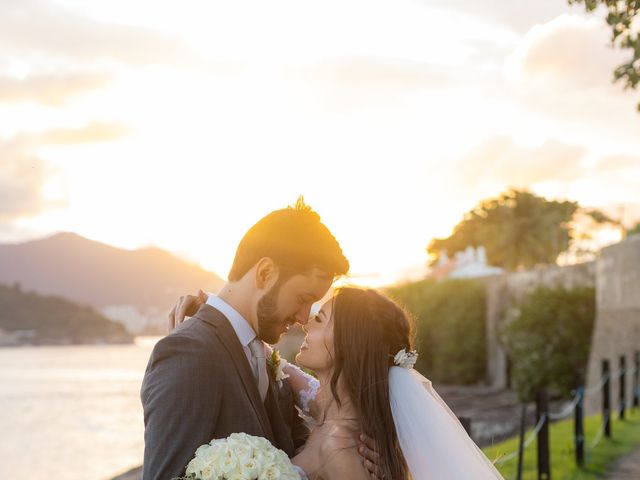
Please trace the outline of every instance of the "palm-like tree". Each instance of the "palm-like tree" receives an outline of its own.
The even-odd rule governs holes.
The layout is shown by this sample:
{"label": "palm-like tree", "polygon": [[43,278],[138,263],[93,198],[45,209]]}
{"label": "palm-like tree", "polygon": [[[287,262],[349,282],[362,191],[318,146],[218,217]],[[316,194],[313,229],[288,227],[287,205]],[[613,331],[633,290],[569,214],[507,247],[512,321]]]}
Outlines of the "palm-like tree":
{"label": "palm-like tree", "polygon": [[428,251],[435,261],[443,251],[451,255],[469,246],[485,246],[489,263],[511,271],[529,268],[539,264],[550,264],[555,262],[559,254],[568,249],[571,241],[571,230],[569,224],[578,207],[577,203],[566,201],[551,201],[527,191],[511,189],[496,198],[483,201],[456,226],[452,235],[444,239],[435,239],[429,244]]}

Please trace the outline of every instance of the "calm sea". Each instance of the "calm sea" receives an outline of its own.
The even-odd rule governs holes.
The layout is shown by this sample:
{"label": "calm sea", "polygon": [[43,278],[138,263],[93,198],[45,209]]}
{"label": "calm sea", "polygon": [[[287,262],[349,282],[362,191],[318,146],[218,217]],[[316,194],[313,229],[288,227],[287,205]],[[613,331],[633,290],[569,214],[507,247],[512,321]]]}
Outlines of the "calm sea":
{"label": "calm sea", "polygon": [[147,361],[157,338],[139,337],[134,345],[72,346],[0,348],[0,479],[54,480],[105,480],[142,463],[143,449],[143,419],[139,391]]}

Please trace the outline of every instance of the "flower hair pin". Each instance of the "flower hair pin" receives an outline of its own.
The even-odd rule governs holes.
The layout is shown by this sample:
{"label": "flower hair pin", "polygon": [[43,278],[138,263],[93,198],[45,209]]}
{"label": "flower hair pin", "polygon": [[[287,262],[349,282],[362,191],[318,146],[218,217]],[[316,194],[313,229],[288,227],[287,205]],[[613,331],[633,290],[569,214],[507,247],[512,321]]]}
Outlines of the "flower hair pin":
{"label": "flower hair pin", "polygon": [[394,364],[400,367],[407,369],[412,369],[417,361],[418,356],[418,352],[414,350],[408,352],[403,347],[394,357]]}

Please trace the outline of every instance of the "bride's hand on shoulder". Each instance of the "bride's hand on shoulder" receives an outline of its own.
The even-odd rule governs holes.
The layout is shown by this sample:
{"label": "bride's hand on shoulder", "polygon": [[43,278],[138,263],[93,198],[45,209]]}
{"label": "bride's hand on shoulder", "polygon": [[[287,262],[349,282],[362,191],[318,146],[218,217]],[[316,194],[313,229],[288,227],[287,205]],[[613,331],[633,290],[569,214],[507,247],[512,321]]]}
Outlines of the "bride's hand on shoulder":
{"label": "bride's hand on shoulder", "polygon": [[202,304],[206,303],[208,295],[200,288],[197,295],[184,295],[180,296],[176,303],[170,311],[168,315],[168,330],[169,332],[176,328],[181,323],[185,321],[189,317],[194,316]]}
{"label": "bride's hand on shoulder", "polygon": [[364,466],[368,473],[370,480],[381,480],[382,477],[379,465],[379,454],[376,449],[373,439],[362,433],[360,436],[360,444],[358,448],[358,452],[362,460]]}

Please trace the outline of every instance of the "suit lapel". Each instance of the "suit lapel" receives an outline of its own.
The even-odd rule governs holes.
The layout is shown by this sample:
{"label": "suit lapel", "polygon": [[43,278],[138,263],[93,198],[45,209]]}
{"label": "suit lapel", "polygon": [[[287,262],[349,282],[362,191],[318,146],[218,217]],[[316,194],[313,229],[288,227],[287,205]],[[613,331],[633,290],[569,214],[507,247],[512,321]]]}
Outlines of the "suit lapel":
{"label": "suit lapel", "polygon": [[265,404],[268,410],[270,421],[278,448],[283,449],[291,458],[294,454],[294,448],[290,429],[287,427],[288,423],[284,420],[280,406],[280,390],[274,377],[272,368],[268,365],[269,388]]}
{"label": "suit lapel", "polygon": [[213,325],[216,329],[216,333],[221,342],[227,350],[231,358],[249,399],[256,413],[267,438],[272,441],[274,440],[273,433],[266,410],[259,393],[256,381],[242,346],[233,328],[228,320],[221,312],[207,304],[203,304],[195,315],[204,321]]}

